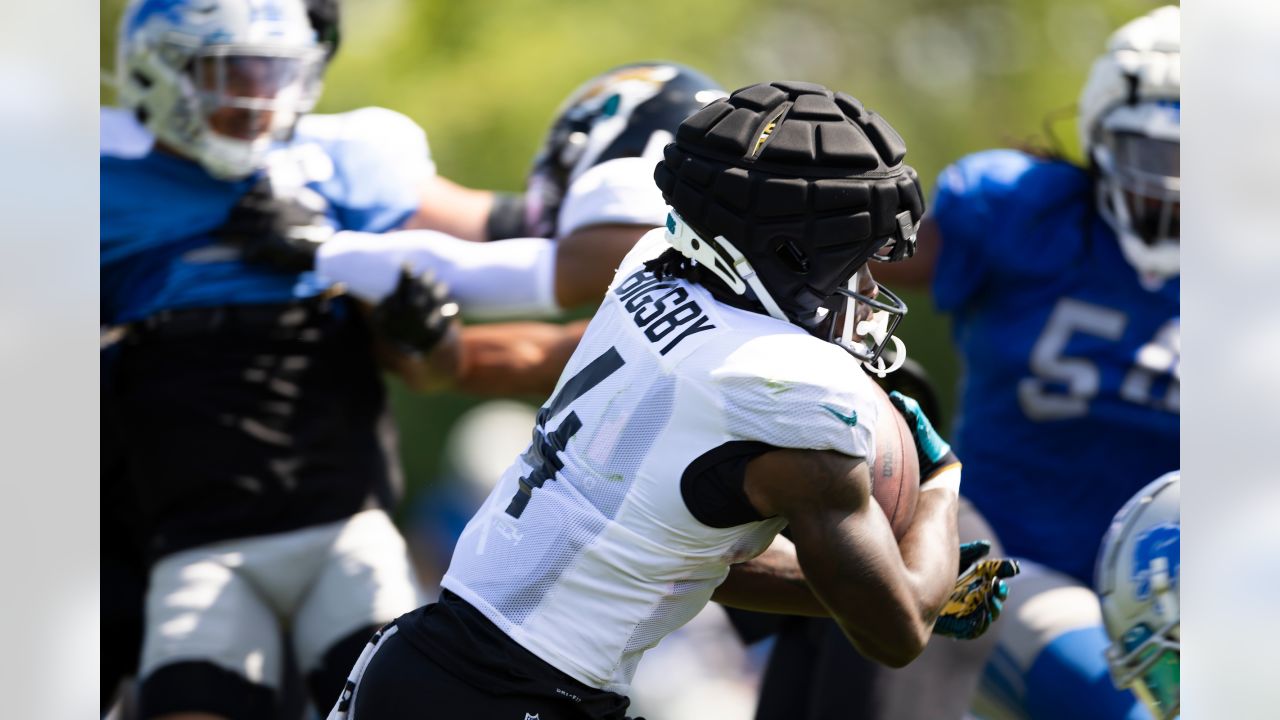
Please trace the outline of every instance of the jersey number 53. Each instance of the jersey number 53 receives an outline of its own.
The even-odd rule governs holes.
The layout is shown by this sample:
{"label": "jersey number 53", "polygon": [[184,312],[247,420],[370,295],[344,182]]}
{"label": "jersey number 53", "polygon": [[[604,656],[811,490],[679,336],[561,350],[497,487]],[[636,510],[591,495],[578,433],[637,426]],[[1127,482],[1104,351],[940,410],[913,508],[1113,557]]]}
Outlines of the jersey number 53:
{"label": "jersey number 53", "polygon": [[[1022,379],[1018,386],[1018,397],[1021,408],[1028,418],[1039,421],[1070,419],[1087,415],[1091,401],[1099,393],[1101,374],[1096,362],[1087,357],[1075,357],[1064,354],[1069,342],[1077,332],[1111,341],[1121,341],[1128,319],[1122,311],[1064,297],[1057,304],[1030,354],[1030,369],[1034,376]],[[1166,322],[1151,340],[1139,347],[1119,388],[1119,396],[1128,402],[1176,413],[1179,409],[1180,348],[1179,317]],[[1162,376],[1168,377],[1167,389],[1161,397],[1154,397],[1155,379]]]}

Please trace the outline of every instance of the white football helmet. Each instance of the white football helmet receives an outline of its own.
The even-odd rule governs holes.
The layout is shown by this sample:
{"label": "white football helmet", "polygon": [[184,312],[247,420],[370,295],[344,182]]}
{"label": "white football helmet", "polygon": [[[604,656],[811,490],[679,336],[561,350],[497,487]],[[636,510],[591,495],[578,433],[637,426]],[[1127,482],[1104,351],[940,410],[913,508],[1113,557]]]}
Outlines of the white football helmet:
{"label": "white football helmet", "polygon": [[1101,175],[1097,184],[1099,211],[1116,233],[1125,256],[1149,287],[1158,287],[1165,279],[1179,274],[1180,165],[1180,9],[1166,5],[1122,26],[1109,39],[1107,52],[1095,61],[1079,101],[1081,146]]}
{"label": "white football helmet", "polygon": [[1095,583],[1101,601],[1104,624],[1112,643],[1106,654],[1115,686],[1130,689],[1148,706],[1155,717],[1164,720],[1176,717],[1180,711],[1180,623],[1179,600],[1180,542],[1180,471],[1173,471],[1148,484],[1120,510],[1104,538],[1098,560]]}
{"label": "white football helmet", "polygon": [[121,21],[117,65],[119,102],[136,114],[160,143],[200,163],[210,174],[223,179],[240,179],[263,167],[272,143],[289,138],[299,117],[313,107],[320,90],[325,48],[317,41],[302,0],[132,0]]}

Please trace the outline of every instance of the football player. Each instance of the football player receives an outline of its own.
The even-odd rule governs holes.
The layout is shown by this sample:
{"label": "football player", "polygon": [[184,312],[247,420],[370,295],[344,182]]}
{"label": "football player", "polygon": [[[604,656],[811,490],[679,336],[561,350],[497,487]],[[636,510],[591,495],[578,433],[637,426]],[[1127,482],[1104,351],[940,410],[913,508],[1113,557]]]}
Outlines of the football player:
{"label": "football player", "polygon": [[257,257],[269,263],[316,268],[319,273],[364,300],[378,303],[392,291],[404,266],[414,273],[429,269],[444,283],[469,317],[552,317],[562,310],[599,301],[620,260],[646,231],[662,223],[667,208],[652,181],[652,169],[679,123],[712,100],[726,95],[715,82],[693,69],[673,63],[645,62],[614,68],[584,83],[562,104],[534,164],[519,208],[520,220],[502,223],[504,234],[520,232],[525,236],[486,244],[470,243],[438,232],[408,231],[375,236],[347,230],[319,243],[283,236],[254,250]]}
{"label": "football player", "polygon": [[1094,586],[1100,597],[1104,622],[1110,642],[1106,655],[1115,687],[1132,690],[1157,720],[1171,720],[1180,714],[1180,471],[1172,471],[1154,481],[1137,493],[1117,514],[1101,545]]}
{"label": "football player", "polygon": [[956,441],[966,463],[966,493],[992,525],[1009,553],[1028,560],[981,686],[979,709],[992,717],[1077,718],[1145,717],[1146,713],[1133,697],[1109,686],[1103,652],[1108,643],[1091,583],[1098,542],[1115,512],[1148,479],[1179,467],[1179,254],[1180,20],[1177,6],[1159,8],[1119,28],[1093,66],[1079,102],[1079,130],[1089,167],[1015,150],[989,150],[966,157],[942,171],[930,217],[922,224],[919,256],[902,265],[898,280],[931,278],[937,306],[951,314],[964,368]]}
{"label": "football player", "polygon": [[[120,350],[121,328],[104,327],[102,357],[102,454],[101,469],[104,500],[102,518],[102,643],[100,675],[101,710],[104,715],[115,701],[121,681],[136,674],[143,633],[143,609],[147,579],[146,554],[139,546],[137,514],[122,478],[114,418],[110,408],[112,393],[111,381],[114,361]],[[153,138],[132,112],[123,108],[103,107],[100,111],[100,153],[117,157],[140,157],[151,151]],[[338,0],[306,0],[307,17],[318,39],[324,47],[326,63],[336,52],[340,41]],[[128,708],[122,708],[125,717],[133,717]]]}
{"label": "football player", "polygon": [[[899,543],[869,489],[879,406],[861,363],[875,365],[905,307],[871,277],[866,261],[908,256],[923,206],[914,172],[902,162],[906,147],[887,122],[850,97],[810,83],[781,82],[751,86],[712,103],[682,123],[654,175],[670,208],[665,227],[654,229],[624,258],[601,306],[537,420],[530,447],[514,461],[465,530],[454,551],[440,601],[407,614],[373,636],[329,717],[365,720],[412,716],[623,718],[628,702],[625,693],[643,652],[694,616],[712,597],[749,608],[834,616],[863,654],[898,667],[917,656],[933,631],[968,637],[983,633],[999,610],[1011,562],[988,560],[958,584],[955,571],[982,553],[958,552],[955,522],[960,465],[912,400],[894,396],[914,429],[923,482],[914,519]],[[803,576],[743,569],[789,524]]]}
{"label": "football player", "polygon": [[[125,332],[111,374],[110,426],[118,432],[119,470],[140,526],[149,579],[139,698],[142,717],[273,717],[282,670],[281,627],[290,627],[296,658],[317,706],[328,707],[372,630],[421,602],[400,537],[386,513],[398,471],[378,361],[415,380],[439,364],[451,376],[460,357],[455,307],[431,278],[402,274],[393,293],[372,308],[333,294],[319,276],[247,264],[239,248],[220,242],[225,227],[244,233],[243,215],[271,219],[273,231],[307,233],[433,225],[465,237],[481,237],[494,198],[436,179],[423,132],[401,115],[374,108],[331,116],[306,116],[319,92],[328,44],[317,38],[301,0],[137,0],[128,6],[120,27],[118,86],[120,101],[155,142],[101,156],[101,302],[104,324]],[[510,373],[511,353],[467,354],[463,377],[515,378],[526,392],[550,385],[577,338],[558,326],[489,330],[519,339],[523,366],[542,356],[557,360],[547,375]],[[282,206],[311,210],[310,215],[254,213],[262,205]]]}

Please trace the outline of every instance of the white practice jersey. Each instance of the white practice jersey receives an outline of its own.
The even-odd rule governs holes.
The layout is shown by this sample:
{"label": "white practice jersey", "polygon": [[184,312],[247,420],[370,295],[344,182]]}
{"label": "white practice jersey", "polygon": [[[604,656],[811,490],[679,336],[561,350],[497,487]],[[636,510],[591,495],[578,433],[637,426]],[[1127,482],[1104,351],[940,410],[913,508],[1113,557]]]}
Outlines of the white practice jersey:
{"label": "white practice jersey", "polygon": [[583,227],[599,224],[622,224],[652,226],[662,226],[667,213],[667,205],[653,178],[654,169],[659,159],[645,157],[624,157],[607,161],[591,167],[571,183],[561,205],[557,221],[557,235],[562,238]]}
{"label": "white practice jersey", "polygon": [[540,411],[530,447],[510,466],[460,538],[442,585],[474,605],[516,642],[568,675],[597,688],[625,694],[642,652],[698,614],[732,565],[760,554],[786,523],[776,517],[727,528],[714,528],[697,521],[682,500],[681,478],[693,460],[732,441],[757,441],[780,447],[834,450],[873,462],[876,411],[869,379],[852,356],[790,324],[718,303],[703,287],[674,279],[656,280],[642,263],[665,250],[664,229],[649,232],[626,258],[551,397]]}

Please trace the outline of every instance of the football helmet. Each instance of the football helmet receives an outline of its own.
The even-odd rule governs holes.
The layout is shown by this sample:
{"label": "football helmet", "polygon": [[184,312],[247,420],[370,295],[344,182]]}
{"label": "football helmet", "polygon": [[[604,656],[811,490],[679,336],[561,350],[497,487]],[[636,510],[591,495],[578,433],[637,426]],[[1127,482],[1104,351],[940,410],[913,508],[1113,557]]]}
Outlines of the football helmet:
{"label": "football helmet", "polygon": [[1180,471],[1173,471],[1148,484],[1119,511],[1104,538],[1097,563],[1095,585],[1101,600],[1104,624],[1112,643],[1106,654],[1115,686],[1130,689],[1149,707],[1155,717],[1164,720],[1177,716],[1180,710],[1180,624],[1179,599],[1180,539]]}
{"label": "football helmet", "polygon": [[303,0],[134,0],[125,11],[120,28],[117,87],[121,104],[132,110],[160,143],[200,163],[213,176],[225,179],[242,179],[262,167],[274,142],[289,138],[299,117],[312,108],[320,92],[325,49],[316,39]]}
{"label": "football helmet", "polygon": [[661,157],[662,148],[672,139],[679,123],[710,102],[728,94],[717,83],[698,71],[675,63],[653,61],[630,64],[612,69],[584,83],[563,102],[535,159],[527,181],[525,227],[536,237],[554,237],[560,206],[571,183],[591,167],[610,160],[626,157],[652,157],[655,164]]}
{"label": "football helmet", "polygon": [[[896,261],[912,256],[924,203],[916,172],[903,162],[907,145],[885,120],[849,95],[804,82],[775,82],[752,85],[714,102],[683,122],[655,172],[655,180],[672,210],[667,223],[667,240],[686,258],[710,271],[724,286],[710,289],[727,302],[756,308],[843,347],[879,376],[898,368],[906,357],[905,349],[893,333],[908,309],[903,301],[870,277],[867,260]],[[882,354],[891,340],[896,345],[892,365],[882,361]]]}
{"label": "football helmet", "polygon": [[307,16],[320,44],[325,48],[325,62],[331,62],[336,53],[340,44],[340,19],[341,13],[339,0],[306,0]]}
{"label": "football helmet", "polygon": [[1174,5],[1157,9],[1121,27],[1109,39],[1107,52],[1095,61],[1079,101],[1081,145],[1098,174],[1097,199],[1100,213],[1117,234],[1122,252],[1149,286],[1179,274],[1180,162],[1180,9]]}

